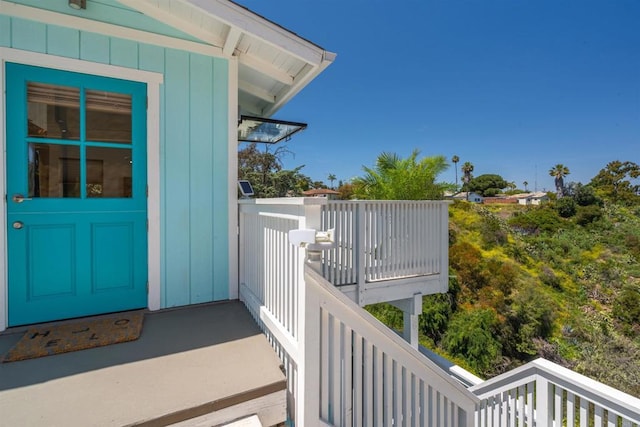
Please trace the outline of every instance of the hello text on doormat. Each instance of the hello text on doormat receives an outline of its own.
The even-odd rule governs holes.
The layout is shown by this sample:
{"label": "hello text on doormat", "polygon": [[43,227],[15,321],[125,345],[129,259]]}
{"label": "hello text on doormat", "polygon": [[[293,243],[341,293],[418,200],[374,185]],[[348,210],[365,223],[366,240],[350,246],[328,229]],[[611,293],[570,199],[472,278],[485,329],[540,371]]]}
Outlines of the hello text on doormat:
{"label": "hello text on doormat", "polygon": [[11,362],[81,350],[135,340],[139,338],[142,328],[144,312],[136,312],[91,319],[85,319],[74,322],[35,328],[30,328],[18,342],[5,356],[2,362]]}

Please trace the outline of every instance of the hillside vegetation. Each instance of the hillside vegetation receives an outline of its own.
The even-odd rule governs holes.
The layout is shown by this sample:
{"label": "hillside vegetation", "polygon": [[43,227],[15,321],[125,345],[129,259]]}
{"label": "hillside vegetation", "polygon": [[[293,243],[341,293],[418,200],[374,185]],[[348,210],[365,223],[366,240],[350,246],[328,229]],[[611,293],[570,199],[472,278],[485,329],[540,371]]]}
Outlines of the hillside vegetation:
{"label": "hillside vegetation", "polygon": [[[538,357],[543,357],[636,396],[640,396],[640,207],[637,203],[618,203],[595,197],[565,197],[541,206],[499,205],[479,205],[466,202],[455,202],[450,207],[450,289],[448,294],[424,297],[420,324],[420,339],[422,344],[484,378],[494,376]],[[387,304],[367,308],[391,327],[402,329],[402,313]]]}

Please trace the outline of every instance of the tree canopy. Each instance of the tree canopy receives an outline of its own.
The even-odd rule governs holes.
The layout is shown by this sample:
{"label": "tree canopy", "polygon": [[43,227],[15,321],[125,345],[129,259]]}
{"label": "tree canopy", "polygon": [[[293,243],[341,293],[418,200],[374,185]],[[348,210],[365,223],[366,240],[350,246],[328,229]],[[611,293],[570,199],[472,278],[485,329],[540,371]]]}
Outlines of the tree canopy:
{"label": "tree canopy", "polygon": [[437,176],[446,170],[449,166],[444,156],[425,157],[418,160],[419,152],[416,148],[405,160],[394,153],[384,152],[378,156],[374,167],[362,167],[366,175],[356,178],[352,181],[354,194],[359,199],[395,200],[414,200],[441,199],[445,190],[450,185],[436,182]]}
{"label": "tree canopy", "polygon": [[257,198],[280,197],[291,195],[298,195],[302,192],[309,189],[311,185],[311,179],[300,172],[304,165],[298,167],[292,170],[283,170],[282,157],[289,153],[285,145],[272,150],[268,147],[263,151],[259,150],[255,142],[238,151],[238,178],[249,180],[254,188],[255,194]]}
{"label": "tree canopy", "polygon": [[593,178],[590,184],[593,186],[597,194],[602,197],[615,202],[630,203],[638,203],[638,196],[640,192],[640,183],[637,178],[640,178],[640,165],[629,161],[622,162],[617,160],[609,163]]}
{"label": "tree canopy", "polygon": [[479,193],[483,196],[494,196],[500,192],[500,191],[509,186],[509,183],[503,179],[500,175],[494,174],[483,174],[470,180],[467,185],[468,190]]}

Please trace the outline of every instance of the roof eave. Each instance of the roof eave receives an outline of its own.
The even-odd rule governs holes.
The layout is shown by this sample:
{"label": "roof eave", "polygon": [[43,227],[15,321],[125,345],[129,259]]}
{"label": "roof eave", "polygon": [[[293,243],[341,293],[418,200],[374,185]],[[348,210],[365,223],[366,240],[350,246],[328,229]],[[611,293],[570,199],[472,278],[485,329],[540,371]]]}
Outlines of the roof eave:
{"label": "roof eave", "polygon": [[[164,10],[152,2],[139,0],[117,0],[122,4],[175,27],[209,45],[215,46],[221,49],[222,56],[227,57],[236,56],[240,64],[266,76],[274,81],[285,86],[276,93],[270,92],[270,88],[256,88],[249,82],[244,83],[244,89],[261,99],[262,106],[253,105],[247,110],[265,117],[270,117],[306,86],[334,61],[336,54],[328,51],[248,9],[229,0],[175,0],[191,7],[229,27],[229,31],[224,35],[210,33],[172,15],[169,10]],[[306,64],[297,75],[290,75],[287,70],[281,69],[261,58],[237,50],[238,45],[244,35],[252,37],[275,48],[288,56]],[[239,81],[239,88],[243,90],[243,82]]]}

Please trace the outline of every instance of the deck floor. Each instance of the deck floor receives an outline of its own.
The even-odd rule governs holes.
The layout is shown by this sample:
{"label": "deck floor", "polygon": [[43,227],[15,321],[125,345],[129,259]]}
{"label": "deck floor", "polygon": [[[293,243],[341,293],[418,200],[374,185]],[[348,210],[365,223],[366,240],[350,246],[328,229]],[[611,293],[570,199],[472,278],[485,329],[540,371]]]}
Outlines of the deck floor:
{"label": "deck floor", "polygon": [[[141,337],[136,341],[18,362],[0,363],[0,426],[84,426],[167,425],[278,392],[284,393],[286,383],[278,358],[242,303],[234,301],[150,313],[146,314]],[[0,336],[0,355],[4,355],[23,334],[23,328],[3,332]]]}

